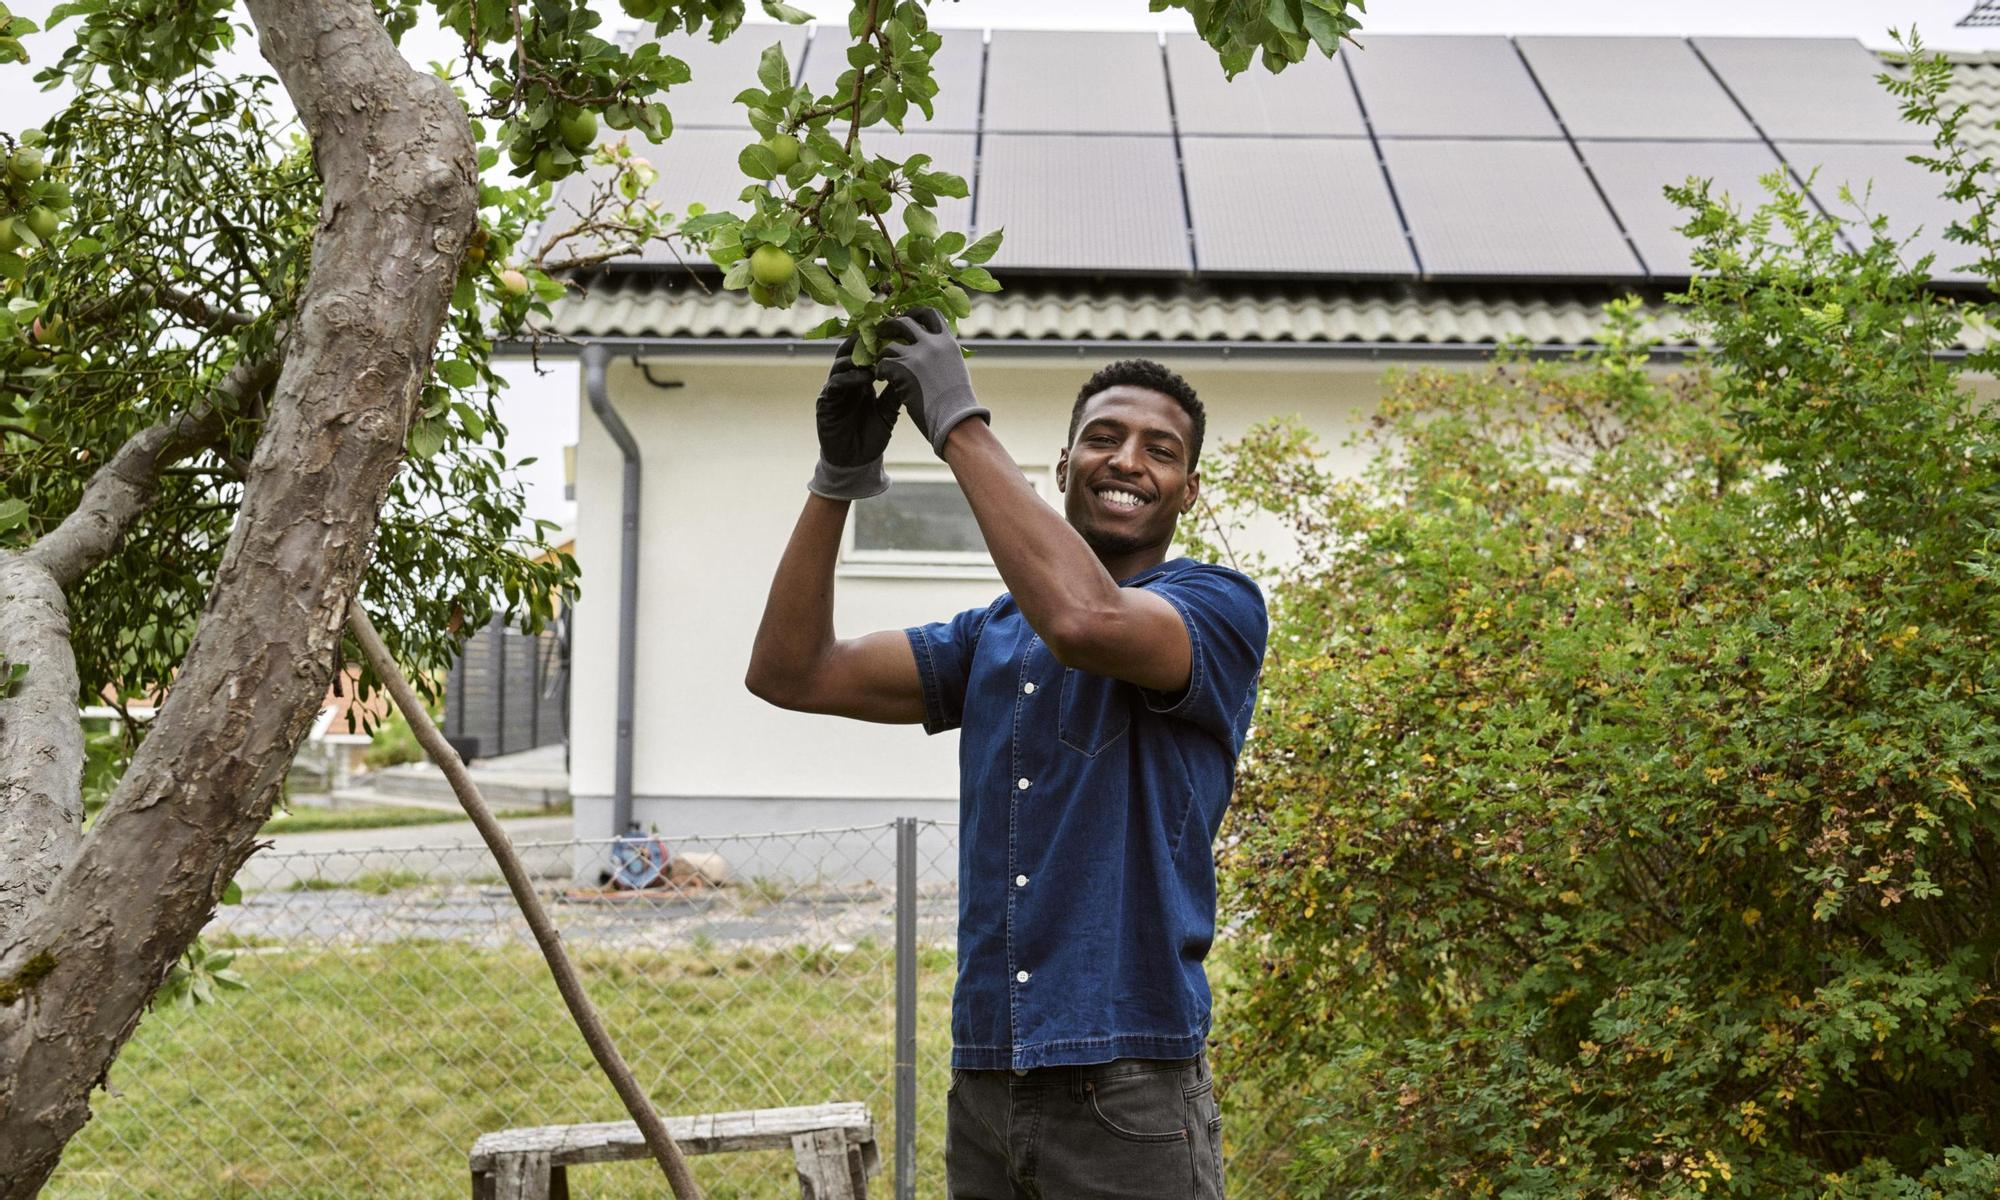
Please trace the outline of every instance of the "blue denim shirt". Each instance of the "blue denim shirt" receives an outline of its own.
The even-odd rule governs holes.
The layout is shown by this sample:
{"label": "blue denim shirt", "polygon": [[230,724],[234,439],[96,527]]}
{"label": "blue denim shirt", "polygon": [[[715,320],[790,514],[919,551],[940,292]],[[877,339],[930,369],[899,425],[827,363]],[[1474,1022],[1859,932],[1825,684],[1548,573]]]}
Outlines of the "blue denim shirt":
{"label": "blue denim shirt", "polygon": [[1145,587],[1173,603],[1186,624],[1193,654],[1186,689],[1170,695],[1060,665],[1008,596],[945,621],[906,630],[921,676],[929,734],[962,727],[958,976],[953,998],[953,1067],[983,1069],[1089,1064],[1124,1057],[1183,1058],[1200,1053],[1210,1027],[1210,993],[1202,963],[1215,934],[1215,881],[1211,847],[1233,789],[1235,768],[1254,710],[1268,627],[1263,597],[1255,582],[1233,570],[1180,557],[1120,581],[1120,586]]}

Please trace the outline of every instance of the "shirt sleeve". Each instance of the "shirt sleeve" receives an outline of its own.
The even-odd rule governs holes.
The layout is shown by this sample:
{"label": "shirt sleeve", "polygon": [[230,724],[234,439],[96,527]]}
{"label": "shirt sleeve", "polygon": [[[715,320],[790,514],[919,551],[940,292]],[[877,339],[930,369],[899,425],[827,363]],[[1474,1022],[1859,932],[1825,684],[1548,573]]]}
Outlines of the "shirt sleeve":
{"label": "shirt sleeve", "polygon": [[923,726],[928,735],[958,728],[962,721],[967,686],[979,636],[994,605],[959,613],[946,621],[910,627],[905,630],[915,657],[922,687],[925,711]]}
{"label": "shirt sleeve", "polygon": [[1249,577],[1225,567],[1201,564],[1146,586],[1175,606],[1187,629],[1191,651],[1190,680],[1177,694],[1139,688],[1142,699],[1150,710],[1188,721],[1230,747],[1233,755],[1241,752],[1254,711],[1268,633],[1268,619],[1262,591]]}

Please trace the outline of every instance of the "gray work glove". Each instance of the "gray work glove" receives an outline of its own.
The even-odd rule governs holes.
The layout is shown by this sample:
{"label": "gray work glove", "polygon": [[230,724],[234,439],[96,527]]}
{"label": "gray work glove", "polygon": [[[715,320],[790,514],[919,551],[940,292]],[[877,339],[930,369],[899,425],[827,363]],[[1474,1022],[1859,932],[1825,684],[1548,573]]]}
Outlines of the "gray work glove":
{"label": "gray work glove", "polygon": [[932,308],[918,307],[884,325],[884,332],[893,341],[886,345],[876,366],[877,375],[889,382],[889,393],[907,409],[916,425],[942,459],[948,432],[967,417],[979,416],[991,424],[989,410],[979,405],[973,393],[962,351],[941,313]]}
{"label": "gray work glove", "polygon": [[815,409],[821,455],[814,475],[808,485],[812,492],[833,500],[857,500],[879,495],[891,484],[883,465],[883,457],[897,418],[898,400],[891,395],[876,396],[874,372],[851,361],[857,338],[850,336],[840,345]]}

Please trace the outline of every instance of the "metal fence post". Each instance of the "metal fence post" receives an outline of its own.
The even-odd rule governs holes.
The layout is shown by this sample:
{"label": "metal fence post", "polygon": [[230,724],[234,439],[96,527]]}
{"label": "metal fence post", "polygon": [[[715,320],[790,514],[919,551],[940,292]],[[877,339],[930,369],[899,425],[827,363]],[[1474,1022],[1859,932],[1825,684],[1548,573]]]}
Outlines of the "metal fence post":
{"label": "metal fence post", "polygon": [[917,869],[917,820],[909,817],[896,818],[896,911],[895,915],[896,1011],[894,1088],[896,1191],[897,1200],[915,1200],[915,1186],[917,1003],[916,889]]}

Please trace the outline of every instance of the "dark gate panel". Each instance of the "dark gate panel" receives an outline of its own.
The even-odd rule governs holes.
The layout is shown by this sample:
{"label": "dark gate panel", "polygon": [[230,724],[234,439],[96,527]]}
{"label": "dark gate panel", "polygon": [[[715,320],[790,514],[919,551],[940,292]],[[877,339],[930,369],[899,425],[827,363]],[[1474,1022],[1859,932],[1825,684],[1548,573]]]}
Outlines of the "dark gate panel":
{"label": "dark gate panel", "polygon": [[565,742],[569,674],[565,643],[556,631],[526,636],[495,621],[467,639],[448,677],[444,732],[464,758],[487,758]]}

